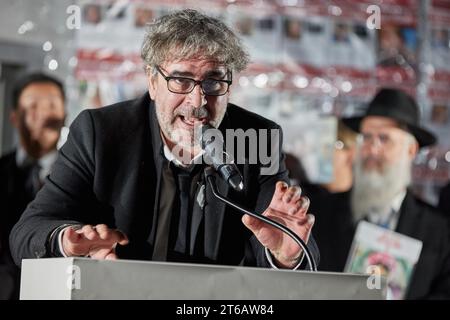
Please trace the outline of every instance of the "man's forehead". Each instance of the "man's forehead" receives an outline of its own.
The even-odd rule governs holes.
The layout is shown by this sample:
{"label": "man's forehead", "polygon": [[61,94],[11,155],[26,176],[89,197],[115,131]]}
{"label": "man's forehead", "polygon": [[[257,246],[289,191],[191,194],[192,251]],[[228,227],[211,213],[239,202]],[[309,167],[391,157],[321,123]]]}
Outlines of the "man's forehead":
{"label": "man's forehead", "polygon": [[216,60],[205,58],[192,58],[190,59],[184,59],[168,61],[164,62],[162,65],[166,70],[171,71],[192,72],[190,73],[199,72],[219,72],[223,73],[227,71],[226,66],[222,63]]}
{"label": "man's forehead", "polygon": [[389,130],[396,131],[400,129],[401,129],[400,124],[395,120],[387,117],[379,116],[368,116],[362,120],[361,125],[361,131],[372,130]]}
{"label": "man's forehead", "polygon": [[51,91],[60,91],[59,87],[55,84],[51,82],[33,82],[28,84],[23,88],[22,92],[38,91],[46,90]]}
{"label": "man's forehead", "polygon": [[20,100],[31,99],[57,98],[62,99],[62,95],[61,91],[55,84],[48,82],[36,82],[28,85],[24,88],[20,94],[19,98]]}

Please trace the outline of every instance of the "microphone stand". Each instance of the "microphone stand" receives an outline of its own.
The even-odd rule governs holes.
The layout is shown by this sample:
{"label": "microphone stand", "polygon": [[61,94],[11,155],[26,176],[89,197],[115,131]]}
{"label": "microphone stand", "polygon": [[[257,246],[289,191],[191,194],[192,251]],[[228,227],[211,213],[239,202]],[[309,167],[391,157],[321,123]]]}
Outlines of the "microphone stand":
{"label": "microphone stand", "polygon": [[262,215],[257,214],[243,208],[233,202],[222,195],[220,193],[217,188],[213,174],[213,169],[208,166],[205,171],[206,178],[210,185],[214,196],[226,204],[236,209],[242,213],[247,214],[268,224],[282,231],[291,237],[303,250],[307,259],[310,271],[317,271],[316,263],[309,249],[303,240],[296,234],[291,230],[285,226],[273,220]]}

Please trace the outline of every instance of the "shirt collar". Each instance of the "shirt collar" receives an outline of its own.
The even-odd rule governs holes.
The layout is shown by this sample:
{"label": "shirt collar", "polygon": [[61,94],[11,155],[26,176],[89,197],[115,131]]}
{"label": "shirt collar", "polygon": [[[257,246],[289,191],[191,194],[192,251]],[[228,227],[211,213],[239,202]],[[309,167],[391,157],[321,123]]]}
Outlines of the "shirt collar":
{"label": "shirt collar", "polygon": [[50,152],[41,157],[38,161],[39,164],[41,168],[39,175],[42,180],[49,174],[53,165],[56,160],[57,156],[57,150],[54,150]]}
{"label": "shirt collar", "polygon": [[393,200],[391,205],[392,209],[396,212],[400,211],[400,209],[406,195],[406,190],[404,190],[398,194]]}
{"label": "shirt collar", "polygon": [[[39,175],[42,180],[50,173],[52,166],[56,160],[57,156],[57,150],[53,150],[40,158],[37,161],[40,167]],[[18,146],[16,154],[16,163],[18,167],[25,167],[32,164],[36,161],[31,158],[27,153],[25,149],[21,146]]]}
{"label": "shirt collar", "polygon": [[403,190],[396,195],[388,207],[386,212],[375,212],[373,211],[369,213],[368,218],[370,222],[387,227],[393,231],[396,227],[398,222],[400,209],[406,195],[406,190]]}
{"label": "shirt collar", "polygon": [[195,166],[195,164],[199,163],[200,158],[202,157],[204,152],[203,150],[190,161],[187,165],[183,163],[178,159],[176,157],[170,150],[167,145],[163,143],[163,153],[165,157],[169,162],[173,162],[177,167],[180,167],[185,169],[190,170]]}
{"label": "shirt collar", "polygon": [[25,150],[22,146],[19,146],[17,149],[15,157],[16,163],[16,164],[18,167],[22,167],[26,166],[30,159]]}

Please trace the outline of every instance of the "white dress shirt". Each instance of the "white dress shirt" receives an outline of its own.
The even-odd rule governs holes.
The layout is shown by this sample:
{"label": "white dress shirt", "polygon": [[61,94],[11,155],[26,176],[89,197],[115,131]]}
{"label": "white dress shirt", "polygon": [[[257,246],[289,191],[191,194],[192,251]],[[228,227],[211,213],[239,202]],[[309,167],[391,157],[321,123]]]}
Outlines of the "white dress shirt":
{"label": "white dress shirt", "polygon": [[406,195],[406,189],[397,195],[392,201],[388,209],[384,212],[373,211],[368,214],[368,218],[369,222],[385,227],[391,230],[395,230],[397,226],[399,218],[401,206]]}
{"label": "white dress shirt", "polygon": [[[53,150],[37,160],[40,167],[39,174],[39,178],[42,183],[45,179],[45,178],[50,172],[53,165],[56,160],[57,156],[57,150]],[[23,147],[19,146],[16,153],[16,163],[18,167],[23,167],[29,164],[33,161],[29,155],[28,155]]]}

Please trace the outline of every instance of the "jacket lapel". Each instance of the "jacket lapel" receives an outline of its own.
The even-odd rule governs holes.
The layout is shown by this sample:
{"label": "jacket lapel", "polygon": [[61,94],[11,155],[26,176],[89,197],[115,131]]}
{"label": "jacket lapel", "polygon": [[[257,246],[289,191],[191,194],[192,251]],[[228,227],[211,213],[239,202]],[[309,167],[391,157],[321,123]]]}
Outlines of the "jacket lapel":
{"label": "jacket lapel", "polygon": [[153,152],[153,158],[155,166],[156,179],[155,198],[153,212],[153,218],[151,231],[149,237],[149,242],[153,244],[156,234],[156,230],[158,222],[158,218],[161,180],[163,161],[164,160],[161,154],[162,146],[162,142],[159,125],[157,119],[154,101],[150,100],[149,107],[149,122],[152,148]]}
{"label": "jacket lapel", "polygon": [[419,221],[418,218],[417,206],[415,204],[415,200],[413,196],[409,190],[408,191],[402,204],[400,211],[400,215],[398,224],[396,230],[396,232],[415,238],[416,233],[417,235],[418,226],[417,222]]}
{"label": "jacket lapel", "polygon": [[[209,183],[206,183],[206,202],[204,211],[205,227],[204,244],[205,256],[210,259],[216,261],[219,253],[219,247],[223,224],[226,206],[223,202],[216,198],[213,194]],[[228,196],[229,187],[227,183],[215,172],[214,176],[217,188],[223,196]]]}
{"label": "jacket lapel", "polygon": [[[197,189],[196,193],[193,200],[194,201],[192,213],[192,224],[190,238],[190,250],[191,254],[195,254],[195,250],[198,232],[202,221],[203,221],[204,209],[205,204],[206,206],[206,186],[203,172],[201,172],[198,181],[200,185]],[[198,201],[203,200],[203,204]],[[202,239],[201,237],[198,239]]]}

